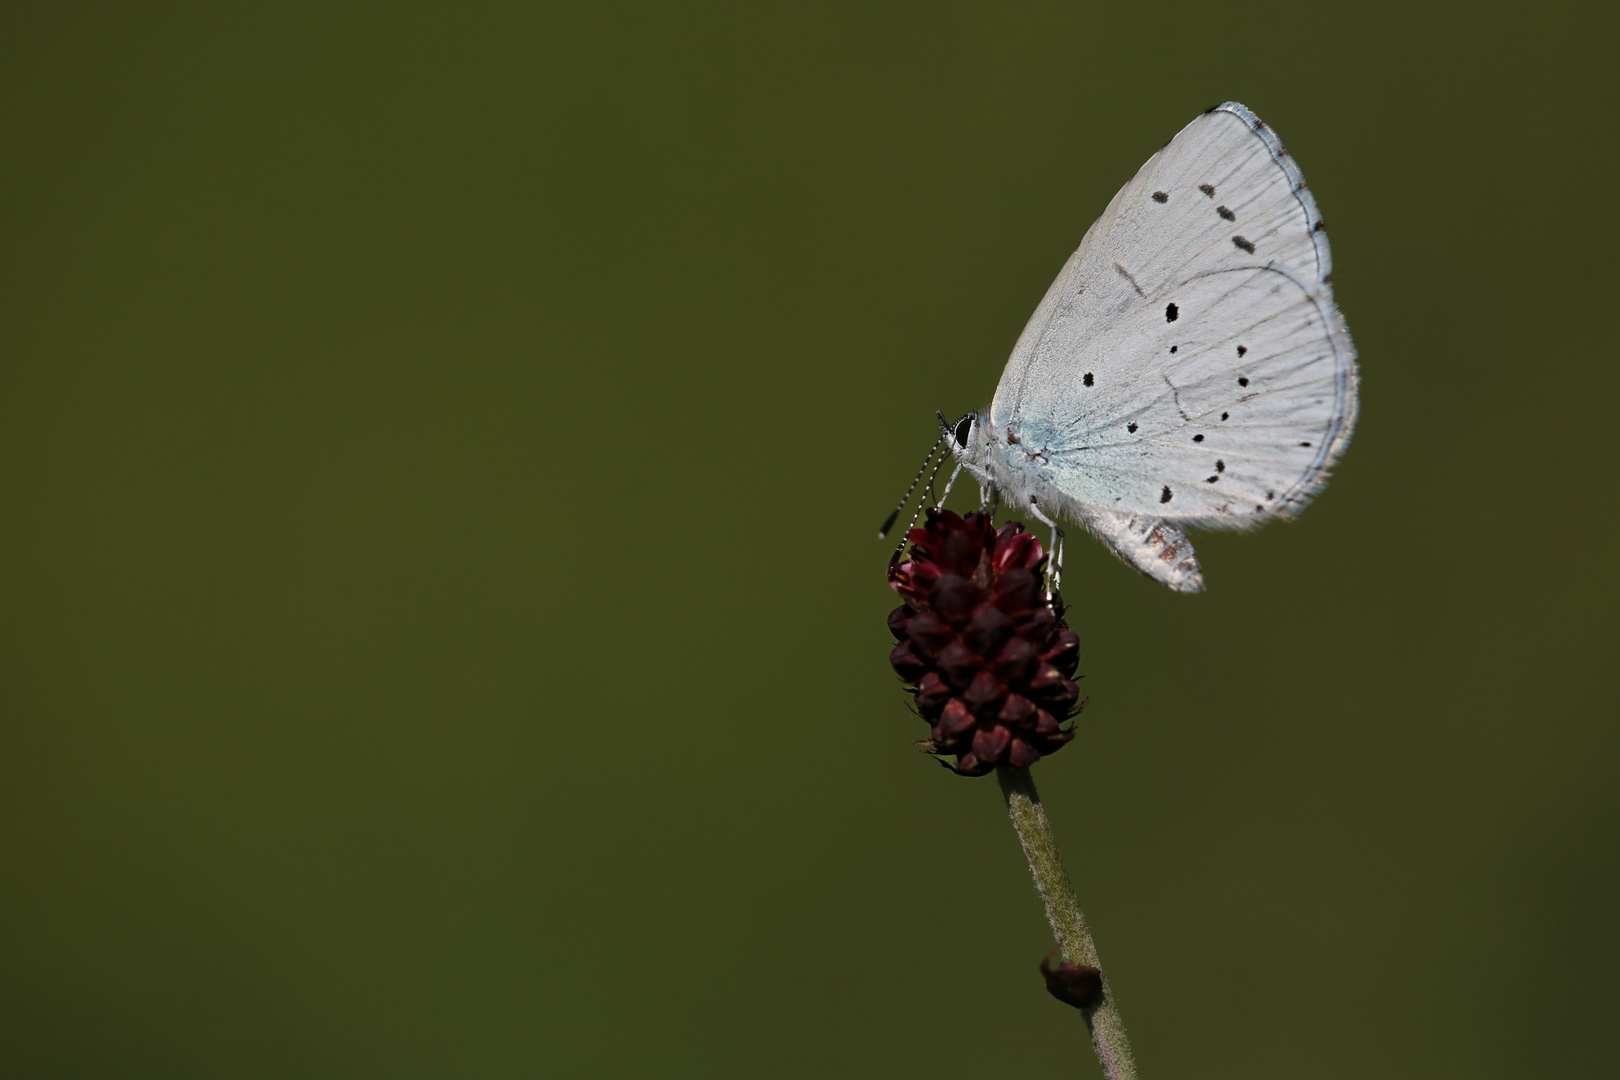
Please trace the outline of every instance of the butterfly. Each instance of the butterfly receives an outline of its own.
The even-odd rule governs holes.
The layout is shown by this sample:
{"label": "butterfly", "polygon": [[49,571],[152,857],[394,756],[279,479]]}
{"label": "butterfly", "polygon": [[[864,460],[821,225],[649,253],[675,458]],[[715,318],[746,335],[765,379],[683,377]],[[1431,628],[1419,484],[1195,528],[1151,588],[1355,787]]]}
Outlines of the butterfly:
{"label": "butterfly", "polygon": [[1184,528],[1242,528],[1297,515],[1320,489],[1350,439],[1358,409],[1358,376],[1352,340],[1332,297],[1332,264],[1324,223],[1299,169],[1272,130],[1244,105],[1228,101],[1193,120],[1143,166],[1089,229],[1033,314],[1012,351],[990,406],[940,426],[950,451],[987,493],[1053,528],[1056,549],[1059,517],[1077,523],[1146,575],[1179,592],[1203,591],[1202,570]]}

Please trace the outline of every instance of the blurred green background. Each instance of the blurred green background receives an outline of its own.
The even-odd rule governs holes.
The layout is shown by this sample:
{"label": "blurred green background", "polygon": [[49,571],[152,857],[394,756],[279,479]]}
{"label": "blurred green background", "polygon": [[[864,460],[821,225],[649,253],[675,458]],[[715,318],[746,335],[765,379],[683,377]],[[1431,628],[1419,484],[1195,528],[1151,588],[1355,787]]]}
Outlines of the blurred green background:
{"label": "blurred green background", "polygon": [[1197,539],[1210,592],[1176,597],[1077,537],[1067,567],[1090,704],[1074,744],[1035,770],[1148,1078],[1615,1076],[1620,893],[1615,650],[1616,20],[1612,4],[1149,5],[19,4],[0,9],[0,422],[5,651],[0,754],[0,1056],[12,1077],[734,1077],[1098,1075],[1077,1014],[1048,998],[1034,969],[1050,939],[994,782],[953,779],[908,746],[922,732],[887,666],[881,521],[946,413],[986,403],[1020,326],[1093,218],[1146,158],[1205,107],[1235,97],[1278,128],[1332,227],[1338,295],[1364,363],[1363,421],[1334,482],[1298,524]]}

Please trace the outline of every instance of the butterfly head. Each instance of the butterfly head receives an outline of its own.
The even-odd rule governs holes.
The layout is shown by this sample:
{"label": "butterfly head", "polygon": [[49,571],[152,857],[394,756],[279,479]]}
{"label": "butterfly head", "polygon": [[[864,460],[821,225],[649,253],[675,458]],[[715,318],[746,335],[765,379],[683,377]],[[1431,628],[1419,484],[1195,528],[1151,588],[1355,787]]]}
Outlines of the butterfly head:
{"label": "butterfly head", "polygon": [[970,411],[954,423],[948,422],[942,412],[937,412],[942,434],[958,458],[969,445],[978,422],[978,414]]}
{"label": "butterfly head", "polygon": [[991,450],[983,412],[975,411],[967,413],[953,423],[946,420],[943,414],[938,414],[942,435],[952,454],[972,475],[983,483],[993,482],[988,469]]}

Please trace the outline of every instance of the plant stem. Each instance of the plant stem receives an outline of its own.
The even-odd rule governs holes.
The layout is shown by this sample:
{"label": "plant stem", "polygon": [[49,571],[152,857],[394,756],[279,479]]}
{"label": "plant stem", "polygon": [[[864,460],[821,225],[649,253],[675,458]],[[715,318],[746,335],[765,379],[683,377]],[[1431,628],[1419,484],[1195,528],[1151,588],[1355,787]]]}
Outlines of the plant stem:
{"label": "plant stem", "polygon": [[[997,771],[1008,808],[1064,960],[1101,969],[1096,947],[1059,856],[1056,844],[1029,769],[998,766]],[[1122,1020],[1105,973],[1101,990],[1092,1004],[1081,1011],[1107,1080],[1137,1080],[1138,1074]]]}

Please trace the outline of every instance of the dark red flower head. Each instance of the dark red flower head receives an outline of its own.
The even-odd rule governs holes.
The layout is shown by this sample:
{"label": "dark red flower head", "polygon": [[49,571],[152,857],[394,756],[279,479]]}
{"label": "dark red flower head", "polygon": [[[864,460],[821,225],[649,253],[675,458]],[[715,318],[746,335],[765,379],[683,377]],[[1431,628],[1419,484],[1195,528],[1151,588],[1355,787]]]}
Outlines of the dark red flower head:
{"label": "dark red flower head", "polygon": [[910,551],[890,565],[889,582],[905,601],[889,615],[889,625],[898,642],[889,658],[897,674],[914,689],[917,713],[931,725],[930,753],[957,756],[956,771],[964,775],[985,775],[1000,763],[1023,769],[1066,744],[1074,734],[1059,725],[1079,712],[1077,686],[1072,680],[1078,661],[1078,637],[1062,624],[1062,599],[1045,594],[1042,584],[1045,555],[1039,542],[1015,522],[995,530],[987,513],[972,512],[963,517],[946,510],[930,509],[925,527],[909,530]]}

